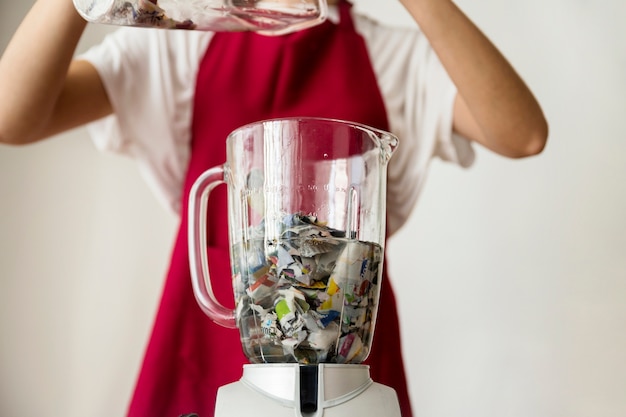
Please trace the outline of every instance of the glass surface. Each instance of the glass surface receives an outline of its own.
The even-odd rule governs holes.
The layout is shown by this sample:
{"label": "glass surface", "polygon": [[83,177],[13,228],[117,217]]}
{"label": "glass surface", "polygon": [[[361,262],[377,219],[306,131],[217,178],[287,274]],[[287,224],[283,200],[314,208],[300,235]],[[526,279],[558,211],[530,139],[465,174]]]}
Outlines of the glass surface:
{"label": "glass surface", "polygon": [[[231,134],[227,141],[227,162],[206,172],[195,183],[190,196],[190,250],[194,292],[203,310],[217,323],[239,329],[244,352],[252,363],[296,362],[305,364],[328,363],[360,363],[368,357],[375,326],[382,274],[385,232],[386,176],[387,163],[398,140],[386,132],[343,121],[304,118],[265,121],[242,127]],[[210,191],[223,182],[228,188],[231,277],[210,277],[206,252],[207,223],[206,214]],[[211,279],[232,279],[236,309],[232,312],[217,303],[210,287]]]}
{"label": "glass surface", "polygon": [[176,29],[215,31],[257,31],[261,33],[278,35],[316,25],[325,20],[327,13],[326,0],[276,0],[272,1],[240,0],[73,0],[75,7],[84,19],[90,22],[116,25]]}

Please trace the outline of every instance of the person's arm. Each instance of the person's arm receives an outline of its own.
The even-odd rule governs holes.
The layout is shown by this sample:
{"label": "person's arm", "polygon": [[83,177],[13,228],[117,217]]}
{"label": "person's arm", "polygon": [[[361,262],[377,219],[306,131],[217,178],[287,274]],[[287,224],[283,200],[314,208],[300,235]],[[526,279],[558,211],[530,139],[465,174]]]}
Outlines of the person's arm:
{"label": "person's arm", "polygon": [[86,24],[74,8],[71,0],[39,0],[34,5],[21,24],[0,59],[0,89],[2,96],[0,103],[0,142],[14,145],[31,143],[111,114],[111,106],[97,71],[86,61],[72,61],[75,50]]}
{"label": "person's arm", "polygon": [[498,50],[451,0],[400,0],[416,21],[428,39],[458,90],[458,95],[455,102],[453,127],[456,132],[469,139],[477,142],[500,155],[516,158],[538,154],[543,150],[548,136],[548,125],[541,108],[530,90]]}

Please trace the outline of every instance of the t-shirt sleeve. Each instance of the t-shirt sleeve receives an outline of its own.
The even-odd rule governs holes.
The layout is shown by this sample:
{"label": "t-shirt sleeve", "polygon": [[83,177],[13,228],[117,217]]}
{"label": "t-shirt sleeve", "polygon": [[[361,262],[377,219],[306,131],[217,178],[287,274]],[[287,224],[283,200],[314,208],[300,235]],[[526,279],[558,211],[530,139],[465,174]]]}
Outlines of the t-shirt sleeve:
{"label": "t-shirt sleeve", "polygon": [[386,107],[391,132],[398,136],[399,144],[389,163],[387,194],[387,226],[389,234],[395,233],[406,221],[414,207],[426,179],[430,162],[435,157],[467,167],[473,163],[475,154],[470,141],[453,132],[453,107],[457,90],[425,36],[416,28],[401,28],[382,25],[359,15],[356,20],[358,29],[365,39],[373,66]]}
{"label": "t-shirt sleeve", "polygon": [[88,131],[98,149],[129,156],[137,161],[142,175],[162,203],[177,213],[180,209],[180,200],[183,181],[189,158],[190,129],[195,82],[199,62],[210,38],[209,33],[123,27],[110,34],[99,44],[78,57],[92,63],[100,75],[115,114],[87,125]]}

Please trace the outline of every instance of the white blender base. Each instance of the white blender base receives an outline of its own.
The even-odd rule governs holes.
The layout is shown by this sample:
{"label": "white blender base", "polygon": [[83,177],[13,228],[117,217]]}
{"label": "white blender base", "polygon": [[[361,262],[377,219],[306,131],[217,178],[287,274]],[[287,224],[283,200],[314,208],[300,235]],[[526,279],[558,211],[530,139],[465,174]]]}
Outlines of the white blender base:
{"label": "white blender base", "polygon": [[296,364],[257,364],[244,366],[243,375],[240,380],[220,388],[217,395],[215,417],[341,417],[370,416],[383,417],[401,417],[396,391],[384,385],[372,381],[369,375],[369,367],[365,365],[318,364],[317,399],[317,410],[308,412],[300,410],[300,366]]}

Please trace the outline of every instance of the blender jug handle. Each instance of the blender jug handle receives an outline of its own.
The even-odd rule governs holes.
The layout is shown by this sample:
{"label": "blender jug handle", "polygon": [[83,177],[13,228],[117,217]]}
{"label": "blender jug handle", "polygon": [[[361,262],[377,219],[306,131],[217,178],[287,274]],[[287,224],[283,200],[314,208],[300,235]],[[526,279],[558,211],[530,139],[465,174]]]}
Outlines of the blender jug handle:
{"label": "blender jug handle", "polygon": [[208,264],[207,249],[207,204],[210,192],[217,186],[225,183],[225,166],[218,166],[207,170],[197,178],[190,190],[188,216],[188,236],[190,271],[193,290],[195,297],[203,312],[211,318],[217,324],[230,328],[236,328],[235,311],[225,307],[217,301],[212,288]]}

